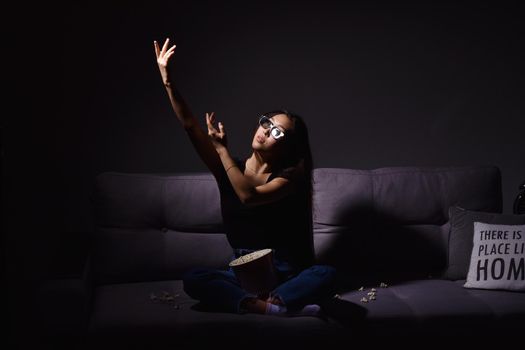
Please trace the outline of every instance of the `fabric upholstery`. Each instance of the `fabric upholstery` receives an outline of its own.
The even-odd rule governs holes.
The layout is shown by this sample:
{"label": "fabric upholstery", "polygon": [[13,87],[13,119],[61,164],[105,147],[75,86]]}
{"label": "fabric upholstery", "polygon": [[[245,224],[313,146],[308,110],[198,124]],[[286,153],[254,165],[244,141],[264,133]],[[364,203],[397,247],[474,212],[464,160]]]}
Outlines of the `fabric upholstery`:
{"label": "fabric upholstery", "polygon": [[326,168],[316,169],[314,173],[314,211],[315,223],[336,226],[347,226],[364,219],[378,220],[407,225],[424,224],[441,225],[448,221],[448,207],[456,205],[473,210],[497,212],[501,210],[501,176],[498,168],[491,166],[481,166],[479,167],[431,168],[405,167],[383,168],[372,170],[335,169]]}
{"label": "fabric upholstery", "polygon": [[400,167],[369,170],[338,169],[322,168],[314,172],[314,226],[317,258],[322,262],[333,264],[350,279],[366,279],[369,275],[378,276],[383,275],[395,280],[407,279],[441,275],[446,268],[449,230],[448,221],[448,208],[453,205],[462,205],[479,210],[501,211],[501,195],[500,172],[495,166],[434,168]]}
{"label": "fabric upholstery", "polygon": [[[449,246],[455,245],[450,239],[449,207],[458,206],[477,211],[501,212],[502,203],[500,170],[492,165],[467,167],[399,167],[364,170],[324,168],[315,169],[313,207],[315,253],[319,263],[333,265],[338,271],[341,298],[326,303],[326,310],[339,311],[322,318],[282,318],[248,314],[240,315],[206,311],[182,291],[181,273],[193,267],[225,268],[233,255],[222,226],[217,186],[211,174],[126,174],[113,172],[100,174],[92,198],[96,225],[92,247],[93,276],[95,283],[89,329],[89,335],[104,342],[113,336],[121,346],[123,338],[133,343],[137,337],[146,336],[148,346],[157,337],[190,347],[197,341],[225,339],[229,342],[245,338],[260,345],[263,340],[288,339],[295,347],[300,339],[307,343],[316,339],[338,339],[364,335],[451,334],[479,330],[478,326],[494,329],[519,329],[525,322],[525,294],[463,288],[464,278],[457,281],[439,279],[443,271],[450,272]],[[388,283],[389,288],[378,288],[377,299],[366,303],[360,301],[367,289],[382,282]],[[154,303],[150,296],[165,291],[177,295],[172,305]],[[359,286],[366,286],[365,291],[358,291]]]}
{"label": "fabric upholstery", "polygon": [[[479,329],[485,324],[493,324],[491,331],[516,331],[525,324],[525,293],[516,293],[501,291],[476,290],[463,288],[461,281],[452,281],[436,279],[416,280],[382,288],[377,284],[366,286],[362,292],[356,290],[342,294],[342,298],[347,301],[358,304],[367,309],[366,321],[369,326],[367,332],[378,335],[394,334],[410,336],[414,334],[455,335],[479,335]],[[367,303],[361,303],[361,298],[366,297],[371,287],[376,287],[376,299]]]}
{"label": "fabric upholstery", "polygon": [[[145,337],[152,343],[156,339],[173,340],[175,345],[192,344],[199,341],[215,345],[226,338],[233,342],[242,341],[245,345],[247,339],[256,344],[260,341],[275,341],[281,338],[300,338],[304,341],[313,340],[317,338],[330,338],[341,332],[341,326],[335,323],[329,325],[321,319],[313,317],[284,318],[253,314],[239,315],[235,314],[204,311],[202,306],[185,294],[180,280],[107,285],[98,287],[95,292],[95,302],[89,330],[92,336],[104,339],[109,336],[134,342],[136,336]],[[161,295],[165,291],[175,298],[169,303],[156,302],[151,299],[151,295]]]}
{"label": "fabric upholstery", "polygon": [[196,266],[222,268],[226,268],[233,252],[227,241],[226,236],[222,233],[210,233],[182,232],[165,229],[139,229],[99,228],[94,239],[93,248],[93,271],[95,283],[100,284],[163,280],[168,279],[179,279],[186,270]]}
{"label": "fabric upholstery", "polygon": [[[271,334],[272,340],[281,337],[299,338],[308,341],[308,337],[326,339],[341,337],[356,330],[342,327],[340,323],[312,317],[286,318],[249,314],[240,315],[202,311],[200,305],[184,293],[181,281],[160,281],[100,286],[96,290],[92,316],[90,324],[90,333],[99,337],[120,335],[133,338],[134,334],[147,335],[149,339],[176,339],[177,344],[193,341],[200,338],[211,342],[226,338],[232,341],[246,338],[252,341],[263,340]],[[497,321],[491,328],[492,332],[519,331],[525,320],[525,293],[518,293],[464,289],[461,283],[445,280],[417,280],[381,288],[377,285],[369,285],[362,291],[354,290],[341,294],[341,301],[366,310],[362,323],[366,323],[367,327],[359,330],[361,337],[389,335],[402,336],[427,335],[441,336],[462,335],[479,335],[479,329],[485,324]],[[152,302],[151,295],[159,295],[166,291],[175,298],[171,303]],[[364,304],[360,300],[373,286],[377,289],[376,300]]]}

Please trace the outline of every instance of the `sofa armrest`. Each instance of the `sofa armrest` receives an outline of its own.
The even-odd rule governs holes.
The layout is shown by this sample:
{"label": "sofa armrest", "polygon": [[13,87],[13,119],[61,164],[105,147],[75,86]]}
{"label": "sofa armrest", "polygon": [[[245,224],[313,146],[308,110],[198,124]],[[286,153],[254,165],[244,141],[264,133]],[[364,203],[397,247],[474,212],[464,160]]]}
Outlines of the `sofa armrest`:
{"label": "sofa armrest", "polygon": [[81,336],[86,332],[92,305],[92,284],[90,260],[91,259],[87,258],[82,272],[79,276],[64,278],[49,279],[44,281],[37,290],[37,294],[35,299],[37,314],[43,336],[51,337],[58,336],[64,337],[73,336]]}

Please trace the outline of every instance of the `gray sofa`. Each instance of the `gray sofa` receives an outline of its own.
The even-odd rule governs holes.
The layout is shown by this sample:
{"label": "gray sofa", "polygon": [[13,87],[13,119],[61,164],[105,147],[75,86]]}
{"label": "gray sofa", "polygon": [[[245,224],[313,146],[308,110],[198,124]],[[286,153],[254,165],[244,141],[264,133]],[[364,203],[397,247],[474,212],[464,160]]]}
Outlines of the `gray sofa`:
{"label": "gray sofa", "polygon": [[[463,288],[464,280],[445,279],[448,265],[449,207],[456,206],[478,211],[501,212],[502,203],[500,170],[493,166],[439,168],[421,167],[399,167],[363,170],[320,168],[314,171],[314,242],[318,262],[335,266],[338,271],[338,295],[324,302],[325,315],[321,318],[309,317],[284,318],[250,314],[236,315],[206,310],[184,293],[180,276],[186,270],[196,266],[226,268],[232,254],[221,225],[218,189],[211,174],[130,174],[110,172],[98,175],[92,199],[97,228],[92,240],[89,262],[82,278],[50,281],[42,288],[45,301],[42,310],[45,332],[52,339],[74,339],[94,346],[111,341],[129,345],[156,343],[180,348],[219,343],[263,345],[268,341],[281,343],[337,344],[341,341],[382,336],[402,337],[447,335],[452,336],[480,335],[480,330],[518,335],[525,327],[525,293]],[[367,294],[375,287],[375,301]]]}

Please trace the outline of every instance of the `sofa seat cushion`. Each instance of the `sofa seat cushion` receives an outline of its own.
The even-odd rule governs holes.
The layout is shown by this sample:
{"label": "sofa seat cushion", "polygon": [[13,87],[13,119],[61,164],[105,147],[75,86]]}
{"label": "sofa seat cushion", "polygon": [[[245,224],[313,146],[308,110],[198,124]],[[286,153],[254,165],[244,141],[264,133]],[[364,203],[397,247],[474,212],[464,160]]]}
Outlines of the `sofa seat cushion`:
{"label": "sofa seat cushion", "polygon": [[[293,339],[310,340],[333,338],[334,334],[341,333],[342,326],[336,321],[312,317],[280,317],[251,314],[233,314],[198,310],[198,302],[184,293],[181,280],[120,284],[100,286],[95,289],[93,311],[90,322],[89,331],[93,339],[99,339],[103,342],[114,340],[119,344],[123,341],[132,342],[144,340],[149,344],[155,340],[164,344],[172,342],[179,345],[183,343],[190,345],[195,342],[211,343],[216,344],[222,340],[227,341],[247,339],[261,341],[273,339]],[[172,295],[178,295],[172,304],[152,301],[150,295],[160,296],[164,291]],[[180,305],[179,310],[174,305]]]}
{"label": "sofa seat cushion", "polygon": [[[514,323],[521,326],[522,329],[525,329],[525,292],[517,292],[498,290],[468,289],[468,290],[464,288],[468,293],[470,295],[491,308],[492,313],[494,318],[509,323]],[[457,285],[463,286],[464,280],[460,281],[455,281]]]}
{"label": "sofa seat cushion", "polygon": [[[469,289],[463,288],[464,281],[454,281],[430,279],[412,281],[382,288],[378,286],[365,287],[363,291],[353,291],[342,294],[342,299],[362,306],[367,309],[366,320],[367,328],[363,331],[368,334],[395,335],[405,336],[413,334],[422,334],[433,333],[439,335],[461,336],[471,334],[479,334],[480,329],[500,330],[523,329],[525,322],[525,293],[502,291]],[[363,297],[370,298],[367,294],[371,288],[376,288],[376,299],[366,303],[360,302]]]}

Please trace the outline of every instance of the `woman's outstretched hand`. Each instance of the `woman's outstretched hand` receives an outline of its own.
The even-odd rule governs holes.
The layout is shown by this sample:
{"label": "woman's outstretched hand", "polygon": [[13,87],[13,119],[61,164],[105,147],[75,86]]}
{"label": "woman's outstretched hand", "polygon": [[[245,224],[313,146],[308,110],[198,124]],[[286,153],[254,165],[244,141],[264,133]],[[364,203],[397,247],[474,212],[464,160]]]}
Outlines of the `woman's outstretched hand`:
{"label": "woman's outstretched hand", "polygon": [[154,41],[154,46],[157,59],[157,63],[162,77],[163,82],[166,86],[170,84],[168,67],[169,61],[174,52],[176,45],[171,46],[168,50],[169,42],[169,38],[167,38],[164,43],[161,50],[157,41]]}
{"label": "woman's outstretched hand", "polygon": [[215,120],[214,116],[214,112],[206,113],[206,122],[208,130],[208,135],[209,135],[216,150],[222,149],[227,147],[227,139],[225,130],[223,125],[220,121],[218,124],[218,131],[214,124]]}

